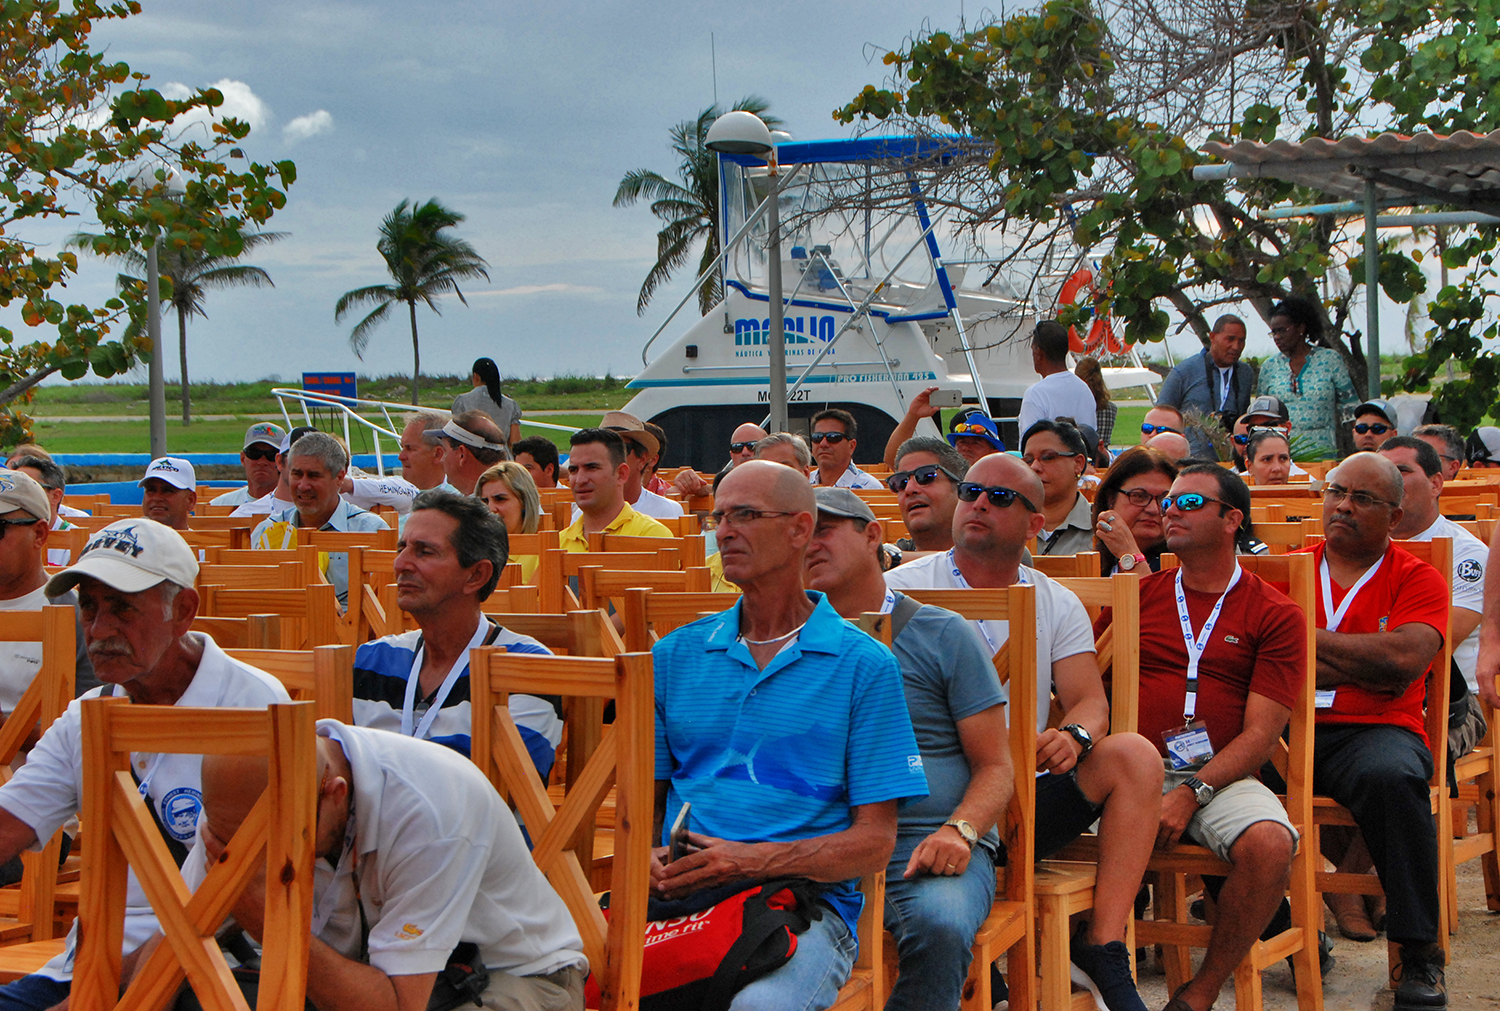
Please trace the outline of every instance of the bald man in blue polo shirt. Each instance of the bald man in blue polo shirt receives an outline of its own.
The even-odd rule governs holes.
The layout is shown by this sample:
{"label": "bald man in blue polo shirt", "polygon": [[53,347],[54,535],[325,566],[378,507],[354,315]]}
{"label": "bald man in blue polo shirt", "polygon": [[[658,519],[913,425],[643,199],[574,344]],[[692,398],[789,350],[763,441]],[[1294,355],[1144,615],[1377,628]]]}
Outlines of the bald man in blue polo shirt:
{"label": "bald man in blue polo shirt", "polygon": [[728,885],[799,876],[821,884],[825,914],[798,937],[797,952],[787,964],[737,992],[731,1011],[828,1008],[851,972],[857,946],[854,930],[862,904],[857,878],[885,868],[895,845],[898,800],[927,795],[926,777],[907,711],[899,668],[891,652],[841,618],[821,593],[802,590],[803,559],[815,525],[815,493],[798,471],[764,460],[736,466],[720,483],[714,512],[725,575],[744,590],[740,601],[727,611],[692,623],[663,638],[655,647],[657,831],[691,802],[689,852],[668,863],[665,846],[653,855],[652,888],[657,897],[676,900]]}

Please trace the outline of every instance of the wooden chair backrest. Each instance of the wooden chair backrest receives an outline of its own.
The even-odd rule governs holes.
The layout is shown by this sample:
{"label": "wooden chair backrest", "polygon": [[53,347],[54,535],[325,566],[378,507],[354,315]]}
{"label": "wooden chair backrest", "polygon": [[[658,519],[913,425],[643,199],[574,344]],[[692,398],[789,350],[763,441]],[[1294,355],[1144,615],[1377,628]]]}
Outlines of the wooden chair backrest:
{"label": "wooden chair backrest", "polygon": [[252,529],[264,519],[264,515],[240,516],[218,515],[200,515],[196,513],[189,516],[189,529],[200,530],[226,530],[238,528]]}
{"label": "wooden chair backrest", "polygon": [[232,618],[199,614],[194,619],[191,628],[209,635],[222,649],[284,649],[281,619],[280,614],[266,614],[252,615],[242,618]]}
{"label": "wooden chair backrest", "polygon": [[1045,574],[1054,578],[1073,577],[1100,577],[1101,565],[1099,552],[1080,552],[1073,555],[1047,555],[1033,556],[1032,566]]}
{"label": "wooden chair backrest", "polygon": [[69,554],[69,564],[77,561],[92,531],[76,525],[72,529],[64,530],[50,530],[46,546],[49,551],[56,550],[67,550]]}
{"label": "wooden chair backrest", "polygon": [[510,534],[508,538],[510,557],[522,555],[535,555],[540,556],[545,551],[558,548],[558,533],[554,530],[528,534],[522,533]]}
{"label": "wooden chair backrest", "polygon": [[571,552],[560,549],[548,550],[542,554],[537,575],[542,610],[553,613],[576,609],[578,602],[567,584],[567,580],[577,577],[580,568],[586,565],[597,565],[611,569],[650,570],[678,570],[682,567],[680,553],[676,547],[646,551],[632,552],[621,551]]}
{"label": "wooden chair backrest", "polygon": [[[1445,791],[1447,783],[1448,717],[1451,689],[1449,672],[1452,668],[1452,614],[1450,605],[1448,625],[1444,632],[1442,648],[1432,662],[1427,680],[1425,727],[1434,764],[1433,788]],[[1443,578],[1451,598],[1453,574],[1451,538],[1441,537],[1426,541],[1396,540],[1394,545],[1433,566]]]}
{"label": "wooden chair backrest", "polygon": [[223,529],[192,529],[177,531],[191,548],[206,550],[214,548],[249,548],[251,527],[236,527]]}
{"label": "wooden chair backrest", "polygon": [[[71,606],[49,605],[37,611],[0,611],[0,642],[39,642],[42,655],[40,667],[15,707],[0,726],[0,767],[8,780],[10,766],[33,732],[44,733],[65,711],[74,695],[76,670],[76,616]],[[53,835],[38,852],[22,852],[23,872],[20,889],[17,925],[30,927],[30,933],[15,937],[13,941],[40,941],[54,938],[53,912],[61,838],[60,830]]]}
{"label": "wooden chair backrest", "polygon": [[[623,654],[612,658],[552,657],[510,653],[490,647],[475,650],[471,658],[472,758],[501,793],[509,797],[533,839],[532,856],[572,914],[607,1010],[637,1007],[641,982],[654,805],[654,699],[650,654]],[[513,692],[543,696],[558,695],[591,703],[574,710],[600,711],[607,700],[615,701],[615,718],[565,794],[561,807],[554,807],[508,709],[508,695]],[[597,811],[612,783],[616,790],[610,919],[604,919],[589,883],[588,866],[577,853],[584,835],[591,841]]]}
{"label": "wooden chair backrest", "polygon": [[1493,519],[1495,503],[1495,492],[1490,492],[1483,495],[1452,495],[1446,488],[1439,501],[1440,513],[1445,516],[1474,516],[1480,519]]}
{"label": "wooden chair backrest", "polygon": [[733,606],[740,596],[736,593],[688,592],[677,593],[631,588],[625,591],[622,614],[626,648],[632,652],[647,652],[659,638],[707,613],[721,612]]}
{"label": "wooden chair backrest", "polygon": [[486,616],[508,630],[535,639],[559,655],[610,657],[626,652],[625,644],[606,616],[600,610],[579,610],[562,614],[504,612],[485,610]]}
{"label": "wooden chair backrest", "polygon": [[232,565],[200,563],[197,581],[197,585],[215,585],[239,589],[262,589],[297,588],[308,584],[305,566],[303,562],[286,562],[275,565]]}
{"label": "wooden chair backrest", "polygon": [[394,528],[361,532],[350,532],[298,529],[299,545],[304,542],[323,552],[346,552],[351,548],[371,548],[379,550],[395,550],[397,542],[397,532]]}
{"label": "wooden chair backrest", "polygon": [[[84,849],[79,917],[83,922],[70,1000],[79,1011],[105,1011],[118,1006],[163,1007],[186,977],[205,1011],[249,1011],[214,937],[248,881],[264,866],[266,901],[258,1011],[303,1011],[312,913],[316,794],[314,712],[309,703],[282,703],[263,710],[132,705],[123,697],[89,699],[82,703],[83,777],[81,819],[88,827],[88,843]],[[131,752],[194,754],[266,755],[270,763],[268,787],[197,891],[190,895],[130,775]],[[120,988],[127,873],[134,869],[167,938],[141,966],[122,997]]]}
{"label": "wooden chair backrest", "polygon": [[678,550],[682,567],[705,565],[705,537],[701,533],[680,537],[666,538],[609,534],[591,534],[589,538],[589,552],[658,552],[667,548],[674,548]]}
{"label": "wooden chair backrest", "polygon": [[309,583],[327,580],[321,573],[317,549],[308,545],[290,549],[271,549],[261,550],[246,548],[208,547],[204,561],[211,564],[242,565],[273,565],[291,562],[303,562]]}
{"label": "wooden chair backrest", "polygon": [[352,690],[354,647],[346,645],[325,645],[306,650],[256,649],[227,649],[226,653],[232,657],[255,667],[280,680],[293,700],[313,702],[317,719],[335,719],[346,724],[353,724]]}
{"label": "wooden chair backrest", "polygon": [[247,617],[253,614],[275,613],[281,616],[284,627],[289,622],[297,622],[298,629],[284,628],[283,641],[293,643],[292,648],[310,648],[339,642],[337,601],[332,586],[326,583],[309,585],[298,589],[233,589],[216,586],[199,587],[201,600],[200,611],[207,615],[229,617]]}
{"label": "wooden chair backrest", "polygon": [[711,587],[711,572],[706,566],[687,567],[681,571],[637,570],[615,570],[596,565],[586,565],[579,569],[579,597],[581,606],[586,609],[606,607],[612,599],[622,601],[626,589],[638,587],[670,592],[709,592]]}
{"label": "wooden chair backrest", "polygon": [[1074,593],[1091,613],[1110,608],[1110,622],[1096,634],[1096,662],[1101,673],[1110,672],[1111,697],[1111,733],[1136,732],[1140,659],[1140,584],[1144,575],[1138,571],[1105,577],[1087,577],[1059,578],[1057,582]]}

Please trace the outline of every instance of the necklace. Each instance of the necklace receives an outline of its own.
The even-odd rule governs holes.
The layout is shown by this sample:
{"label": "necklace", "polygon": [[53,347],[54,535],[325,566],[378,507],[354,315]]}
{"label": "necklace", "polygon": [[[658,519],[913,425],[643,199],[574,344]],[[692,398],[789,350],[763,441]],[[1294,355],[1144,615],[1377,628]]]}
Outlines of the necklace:
{"label": "necklace", "polygon": [[738,637],[740,641],[750,645],[765,645],[779,642],[786,639],[799,632],[804,627],[807,622],[805,621],[788,632],[773,638],[762,640],[751,640],[747,638],[741,633]]}

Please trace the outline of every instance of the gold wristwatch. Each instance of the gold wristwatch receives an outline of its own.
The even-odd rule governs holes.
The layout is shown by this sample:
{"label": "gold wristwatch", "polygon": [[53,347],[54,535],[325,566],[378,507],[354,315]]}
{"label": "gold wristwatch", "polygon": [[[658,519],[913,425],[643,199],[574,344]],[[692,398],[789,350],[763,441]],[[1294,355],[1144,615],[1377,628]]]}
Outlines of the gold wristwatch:
{"label": "gold wristwatch", "polygon": [[959,819],[946,821],[945,825],[954,827],[965,841],[971,851],[980,839],[972,824],[965,820]]}

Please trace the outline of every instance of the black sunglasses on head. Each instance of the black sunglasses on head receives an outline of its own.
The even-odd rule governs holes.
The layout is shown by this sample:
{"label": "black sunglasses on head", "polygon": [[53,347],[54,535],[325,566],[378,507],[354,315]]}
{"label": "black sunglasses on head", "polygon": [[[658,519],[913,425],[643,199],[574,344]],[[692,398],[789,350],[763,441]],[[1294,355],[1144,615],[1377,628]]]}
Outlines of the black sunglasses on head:
{"label": "black sunglasses on head", "polygon": [[1037,507],[1024,495],[1012,489],[1001,486],[986,486],[973,482],[958,482],[957,491],[959,499],[965,502],[975,502],[983,495],[987,495],[989,503],[998,508],[1007,508],[1018,500],[1029,512],[1038,512]]}
{"label": "black sunglasses on head", "polygon": [[932,484],[939,472],[957,484],[960,479],[941,465],[924,465],[910,470],[894,472],[887,480],[887,485],[894,493],[900,493],[907,486],[908,480],[914,479],[918,485],[924,487]]}

